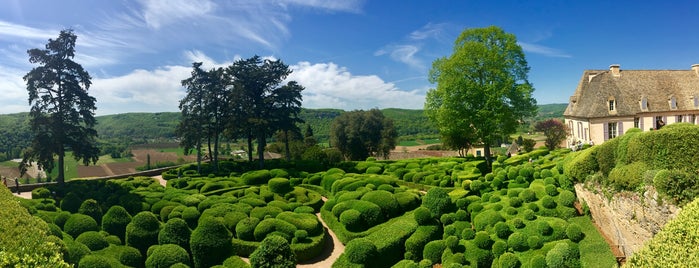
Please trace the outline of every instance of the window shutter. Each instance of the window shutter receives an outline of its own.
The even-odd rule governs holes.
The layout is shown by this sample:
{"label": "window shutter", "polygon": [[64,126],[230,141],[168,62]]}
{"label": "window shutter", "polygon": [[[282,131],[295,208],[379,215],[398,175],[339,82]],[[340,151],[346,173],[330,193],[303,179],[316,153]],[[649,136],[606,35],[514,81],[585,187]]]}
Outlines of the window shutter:
{"label": "window shutter", "polygon": [[609,138],[609,134],[608,123],[603,123],[604,141],[607,141]]}
{"label": "window shutter", "polygon": [[618,122],[617,129],[617,136],[619,136],[623,135],[624,131],[623,133],[623,122]]}

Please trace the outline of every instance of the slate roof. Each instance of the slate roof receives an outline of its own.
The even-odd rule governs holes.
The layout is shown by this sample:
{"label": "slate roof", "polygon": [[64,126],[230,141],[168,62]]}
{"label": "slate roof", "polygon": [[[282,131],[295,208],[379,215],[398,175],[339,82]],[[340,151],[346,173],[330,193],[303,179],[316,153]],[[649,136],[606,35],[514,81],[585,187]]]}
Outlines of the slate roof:
{"label": "slate roof", "polygon": [[[699,100],[695,104],[695,98],[699,98],[699,76],[695,70],[626,70],[620,69],[620,76],[614,76],[610,70],[588,70],[584,71],[581,79],[563,115],[568,117],[594,118],[616,116],[630,116],[646,112],[653,113],[671,111],[685,111],[690,110],[699,112],[699,108],[695,105]],[[608,101],[612,96],[616,102],[616,114],[610,114]],[[671,109],[670,100],[674,95],[677,105],[677,109]],[[641,100],[647,98],[647,110],[641,110]],[[694,67],[699,68],[696,64]]]}

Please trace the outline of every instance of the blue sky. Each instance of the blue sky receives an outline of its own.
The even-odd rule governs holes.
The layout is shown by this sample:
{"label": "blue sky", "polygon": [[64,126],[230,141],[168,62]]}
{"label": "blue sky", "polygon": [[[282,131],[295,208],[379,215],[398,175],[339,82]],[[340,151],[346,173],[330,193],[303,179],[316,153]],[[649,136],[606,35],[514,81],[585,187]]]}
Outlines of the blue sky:
{"label": "blue sky", "polygon": [[699,4],[693,1],[655,1],[651,4],[643,1],[489,1],[297,0],[192,1],[184,0],[150,1],[144,0],[95,1],[79,0],[4,0],[0,17],[0,114],[28,111],[26,86],[21,77],[35,66],[29,63],[26,49],[43,48],[49,38],[56,38],[61,29],[72,28],[78,36],[76,61],[88,70],[94,79],[89,93],[97,99],[98,115],[132,112],[178,111],[178,102],[185,93],[179,82],[188,77],[193,61],[203,61],[206,67],[225,66],[238,59],[258,55],[282,60],[294,70],[290,78],[305,86],[303,106],[307,108],[336,108],[343,109],[398,108],[423,109],[425,92],[433,86],[426,79],[433,60],[451,54],[454,39],[465,29],[495,25],[516,36],[526,55],[530,68],[529,78],[535,88],[534,96],[540,104],[568,102],[584,69],[607,69],[610,64],[620,64],[622,69],[689,69],[692,64],[699,63],[699,35],[697,31]]}

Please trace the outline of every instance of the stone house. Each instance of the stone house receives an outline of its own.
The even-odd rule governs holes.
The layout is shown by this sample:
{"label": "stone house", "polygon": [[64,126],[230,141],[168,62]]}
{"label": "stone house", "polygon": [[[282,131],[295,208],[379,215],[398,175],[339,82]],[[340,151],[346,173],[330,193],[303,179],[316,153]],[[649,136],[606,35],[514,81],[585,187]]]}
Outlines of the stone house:
{"label": "stone house", "polygon": [[569,129],[568,146],[577,142],[598,144],[615,137],[623,134],[626,129],[637,128],[646,131],[657,129],[664,125],[679,122],[698,124],[699,106],[699,64],[693,64],[689,70],[621,70],[619,65],[610,65],[609,70],[585,70],[575,91],[564,113],[565,123]]}

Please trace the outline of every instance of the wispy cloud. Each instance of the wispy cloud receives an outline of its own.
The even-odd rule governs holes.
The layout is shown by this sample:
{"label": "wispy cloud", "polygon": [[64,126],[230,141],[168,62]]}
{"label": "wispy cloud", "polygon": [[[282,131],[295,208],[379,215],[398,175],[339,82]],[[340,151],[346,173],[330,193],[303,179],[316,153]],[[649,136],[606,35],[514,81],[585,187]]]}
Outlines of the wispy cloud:
{"label": "wispy cloud", "polygon": [[283,5],[289,4],[327,10],[332,11],[340,11],[347,12],[360,13],[362,9],[363,4],[364,0],[341,0],[337,1],[317,0],[282,0],[278,2]]}
{"label": "wispy cloud", "polygon": [[420,48],[416,45],[389,45],[384,48],[379,50],[374,53],[375,56],[380,56],[385,54],[389,54],[391,58],[396,61],[404,63],[414,68],[419,69],[424,69],[425,67],[424,63],[416,57],[416,53],[420,52]]}
{"label": "wispy cloud", "polygon": [[26,26],[0,20],[0,35],[2,35],[27,39],[31,39],[38,40],[36,39],[45,40],[56,36],[57,30],[53,29],[38,29]]}
{"label": "wispy cloud", "polygon": [[149,27],[157,29],[164,25],[166,25],[179,20],[189,20],[196,21],[198,17],[203,17],[213,10],[216,6],[213,2],[209,1],[170,0],[142,0],[141,2],[144,7],[143,13],[143,17],[148,26]]}
{"label": "wispy cloud", "polygon": [[549,57],[571,58],[572,56],[564,51],[557,49],[540,45],[529,43],[519,41],[518,43],[526,53],[527,52],[534,53]]}
{"label": "wispy cloud", "polygon": [[447,24],[441,23],[429,23],[413,31],[406,35],[405,39],[395,43],[386,45],[374,53],[375,56],[389,55],[392,60],[403,63],[411,67],[411,68],[423,71],[427,69],[425,62],[419,55],[424,45],[429,42],[436,40],[442,42],[444,38],[444,30]]}
{"label": "wispy cloud", "polygon": [[414,31],[409,34],[409,38],[413,40],[422,40],[430,38],[435,38],[440,39],[443,34],[444,29],[447,24],[443,23],[433,24],[435,23],[429,23],[424,26]]}

